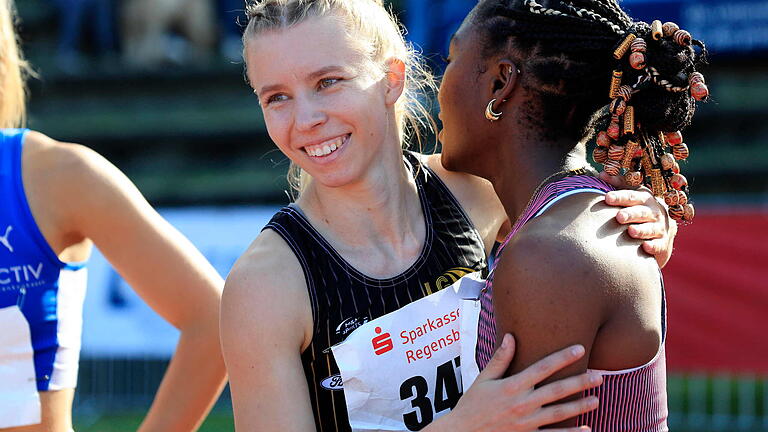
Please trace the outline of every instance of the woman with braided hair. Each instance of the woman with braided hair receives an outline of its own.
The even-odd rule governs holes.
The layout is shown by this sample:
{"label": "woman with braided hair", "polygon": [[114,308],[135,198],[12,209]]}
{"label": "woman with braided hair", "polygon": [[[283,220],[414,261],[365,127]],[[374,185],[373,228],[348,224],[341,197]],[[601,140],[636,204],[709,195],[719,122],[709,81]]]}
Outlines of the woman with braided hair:
{"label": "woman with braided hair", "polygon": [[[351,430],[347,396],[349,382],[341,379],[335,347],[376,319],[395,313],[433,294],[440,294],[450,278],[485,269],[485,259],[507,217],[490,184],[476,177],[444,170],[439,155],[425,156],[403,150],[419,125],[429,121],[419,103],[419,90],[430,85],[413,51],[406,46],[396,21],[379,2],[368,0],[266,0],[248,4],[249,21],[243,37],[247,76],[262,109],[270,138],[301,172],[296,178],[298,199],[278,212],[233,268],[227,280],[222,302],[222,346],[230,378],[237,430],[326,431]],[[514,352],[509,336],[488,367],[461,399],[453,361],[446,364],[448,372],[435,388],[442,388],[431,402],[419,380],[404,382],[400,394],[388,402],[407,405],[407,414],[377,411],[370,417],[405,422],[409,429],[472,431],[485,422],[497,430],[528,431],[594,408],[594,397],[551,406],[551,402],[597,384],[584,374],[553,385],[532,388],[542,379],[579,356],[580,349],[562,351],[512,377],[497,379]],[[376,327],[376,336],[365,341],[366,353],[388,355],[394,344],[388,332]],[[653,209],[639,206],[624,210],[642,217],[618,217],[624,223],[656,221]],[[666,233],[664,216],[660,226],[633,226],[630,234],[652,239]],[[661,262],[669,256],[668,238],[656,240]],[[648,193],[624,191],[623,196],[641,195],[629,204],[644,203]],[[395,363],[384,366],[388,380],[394,382]],[[385,429],[374,421],[363,430]],[[417,365],[431,362],[417,353]]]}
{"label": "woman with braided hair", "polygon": [[538,1],[534,0],[480,0],[452,39],[448,64],[439,93],[442,121],[443,167],[487,178],[493,185],[514,227],[502,244],[481,300],[476,359],[481,370],[501,335],[512,332],[517,342],[517,351],[508,373],[519,372],[547,353],[576,342],[586,346],[588,354],[551,378],[556,379],[587,371],[603,375],[604,384],[584,393],[600,398],[599,409],[559,425],[589,426],[595,431],[657,432],[667,430],[664,342],[666,330],[664,291],[657,261],[643,252],[615,221],[615,209],[604,205],[603,196],[613,188],[598,178],[587,163],[586,142],[599,130],[594,158],[612,176],[626,169],[626,182],[636,185],[646,182],[656,196],[665,198],[675,219],[691,220],[694,209],[687,203],[686,184],[676,160],[688,157],[679,130],[690,123],[697,100],[705,99],[709,93],[698,69],[705,57],[704,45],[674,24],[633,22],[614,0]]}

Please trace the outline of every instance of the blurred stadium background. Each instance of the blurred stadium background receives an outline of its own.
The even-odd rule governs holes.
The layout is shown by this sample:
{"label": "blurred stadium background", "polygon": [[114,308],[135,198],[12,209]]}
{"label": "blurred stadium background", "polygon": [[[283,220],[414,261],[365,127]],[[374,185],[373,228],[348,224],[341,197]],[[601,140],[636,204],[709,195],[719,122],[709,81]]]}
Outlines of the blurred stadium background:
{"label": "blurred stadium background", "polygon": [[[268,139],[257,102],[244,82],[239,37],[243,5],[241,0],[17,0],[23,46],[40,78],[31,81],[29,126],[58,139],[83,143],[99,151],[121,168],[161,212],[196,244],[224,276],[276,207],[286,203],[285,160]],[[706,76],[714,100],[702,107],[685,137],[692,154],[685,168],[697,205],[697,222],[680,230],[675,257],[665,271],[670,316],[668,343],[670,423],[673,431],[768,431],[768,292],[768,145],[768,33],[768,0],[625,0],[623,4],[635,18],[673,20],[709,45],[712,60]],[[177,332],[152,313],[98,254],[93,258],[85,311],[84,343],[75,410],[77,431],[134,431],[151,400],[177,338]],[[440,55],[446,52],[448,38],[474,3],[470,0],[397,0],[391,3],[409,29],[409,36],[440,69]],[[201,430],[224,431],[234,430],[227,391]]]}

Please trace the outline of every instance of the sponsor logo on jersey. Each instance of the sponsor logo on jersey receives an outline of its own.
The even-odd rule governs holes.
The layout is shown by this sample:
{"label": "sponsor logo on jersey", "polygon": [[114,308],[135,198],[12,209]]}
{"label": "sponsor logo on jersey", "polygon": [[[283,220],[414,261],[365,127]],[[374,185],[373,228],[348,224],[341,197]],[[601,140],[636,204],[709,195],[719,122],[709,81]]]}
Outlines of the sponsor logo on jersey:
{"label": "sponsor logo on jersey", "polygon": [[443,289],[451,285],[457,281],[462,277],[468,274],[475,272],[477,270],[467,267],[455,267],[448,270],[437,278],[434,283],[426,282],[422,283],[428,296]]}
{"label": "sponsor logo on jersey", "polygon": [[0,243],[12,253],[14,252],[14,250],[10,242],[9,237],[10,234],[14,226],[10,225],[5,229],[5,231],[4,235],[0,236]]}
{"label": "sponsor logo on jersey", "polygon": [[390,333],[386,332],[381,335],[382,331],[381,327],[375,327],[375,333],[379,335],[371,339],[374,352],[377,356],[387,353],[392,350],[394,346]]}
{"label": "sponsor logo on jersey", "polygon": [[343,382],[340,374],[336,374],[328,377],[324,379],[320,382],[321,387],[327,390],[335,391],[339,390],[343,390]]}
{"label": "sponsor logo on jersey", "polygon": [[[369,321],[369,317],[367,316],[359,315],[361,316],[351,317],[344,320],[339,324],[335,330],[335,333],[337,337],[337,340],[343,341],[352,332]],[[328,347],[321,352],[324,354],[329,354],[333,347]]]}
{"label": "sponsor logo on jersey", "polygon": [[354,317],[348,318],[341,322],[337,327],[335,331],[337,336],[344,338],[350,333],[370,320],[367,316],[358,316]]}
{"label": "sponsor logo on jersey", "polygon": [[23,284],[37,282],[41,279],[43,267],[43,263],[40,262],[36,265],[29,265],[29,264],[7,267],[0,267],[0,286]]}

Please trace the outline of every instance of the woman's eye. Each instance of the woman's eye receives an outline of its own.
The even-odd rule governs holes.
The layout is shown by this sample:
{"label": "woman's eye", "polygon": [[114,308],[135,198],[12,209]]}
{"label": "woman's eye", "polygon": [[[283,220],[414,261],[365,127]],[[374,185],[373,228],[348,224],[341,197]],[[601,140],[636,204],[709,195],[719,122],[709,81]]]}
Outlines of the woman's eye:
{"label": "woman's eye", "polygon": [[333,85],[339,81],[341,80],[337,78],[325,78],[320,80],[318,86],[322,89],[327,88]]}
{"label": "woman's eye", "polygon": [[282,101],[287,100],[287,96],[283,94],[274,94],[276,95],[272,95],[267,98],[266,103],[269,104],[274,102],[278,102]]}

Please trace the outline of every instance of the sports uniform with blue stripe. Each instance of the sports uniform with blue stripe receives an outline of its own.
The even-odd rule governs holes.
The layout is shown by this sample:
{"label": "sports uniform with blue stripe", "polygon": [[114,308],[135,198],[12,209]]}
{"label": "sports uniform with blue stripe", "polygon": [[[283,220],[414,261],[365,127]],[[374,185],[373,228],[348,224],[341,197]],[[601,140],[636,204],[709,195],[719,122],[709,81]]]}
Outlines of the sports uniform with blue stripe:
{"label": "sports uniform with blue stripe", "polygon": [[59,390],[76,386],[82,323],[82,308],[86,285],[86,271],[83,264],[70,264],[60,261],[43,236],[34,219],[27,201],[21,176],[23,139],[27,130],[3,128],[0,132],[0,255],[0,352],[0,428],[40,423],[39,391]]}

